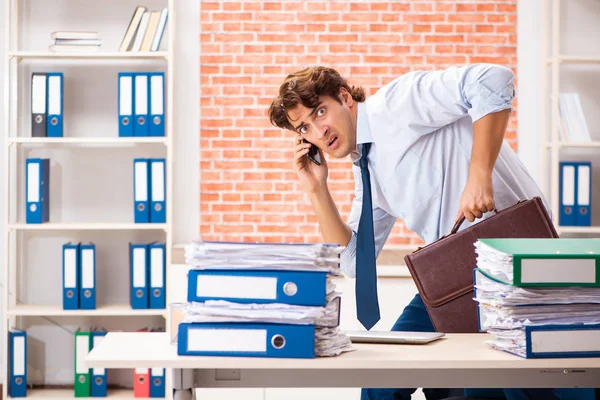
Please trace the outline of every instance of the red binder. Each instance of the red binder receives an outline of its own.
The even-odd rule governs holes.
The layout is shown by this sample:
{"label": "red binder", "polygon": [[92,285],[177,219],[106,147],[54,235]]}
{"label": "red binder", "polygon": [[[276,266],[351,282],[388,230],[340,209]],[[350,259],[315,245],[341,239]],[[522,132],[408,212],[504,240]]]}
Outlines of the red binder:
{"label": "red binder", "polygon": [[133,382],[134,398],[146,398],[150,397],[150,374],[148,368],[135,368],[133,376]]}
{"label": "red binder", "polygon": [[476,266],[476,257],[474,243],[480,238],[557,238],[558,234],[540,198],[536,197],[530,200],[522,201],[497,213],[490,217],[458,232],[464,218],[456,223],[451,232],[437,241],[419,249],[405,257],[406,264],[409,269],[435,328],[438,332],[453,333],[479,333],[478,325],[477,304],[473,299],[473,271]]}

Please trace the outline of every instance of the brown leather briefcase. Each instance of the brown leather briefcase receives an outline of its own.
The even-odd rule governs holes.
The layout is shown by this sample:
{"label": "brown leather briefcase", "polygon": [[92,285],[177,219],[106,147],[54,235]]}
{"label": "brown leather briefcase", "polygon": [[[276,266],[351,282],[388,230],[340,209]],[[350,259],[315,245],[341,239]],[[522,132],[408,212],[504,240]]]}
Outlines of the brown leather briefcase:
{"label": "brown leather briefcase", "polygon": [[476,266],[476,257],[474,243],[480,238],[558,238],[557,233],[541,199],[535,196],[532,200],[523,201],[498,212],[494,215],[458,232],[464,217],[455,224],[451,232],[437,241],[421,248],[406,256],[405,260],[435,328],[438,332],[453,333],[479,333],[478,325],[477,304],[473,299],[473,271]]}

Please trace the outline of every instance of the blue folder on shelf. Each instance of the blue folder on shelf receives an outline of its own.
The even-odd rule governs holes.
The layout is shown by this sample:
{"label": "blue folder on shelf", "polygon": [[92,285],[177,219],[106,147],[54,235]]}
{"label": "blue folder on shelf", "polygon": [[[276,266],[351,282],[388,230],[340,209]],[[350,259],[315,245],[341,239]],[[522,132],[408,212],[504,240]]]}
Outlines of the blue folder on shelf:
{"label": "blue folder on shelf", "polygon": [[600,324],[575,324],[571,325],[531,325],[525,327],[526,341],[526,358],[573,358],[600,357]]}
{"label": "blue folder on shelf", "polygon": [[121,137],[130,137],[134,136],[133,110],[134,106],[134,73],[122,72],[118,74],[118,113],[119,135]]}
{"label": "blue folder on shelf", "polygon": [[135,136],[144,137],[149,136],[149,99],[148,92],[149,90],[148,73],[135,73],[134,76],[134,120],[133,135]]}
{"label": "blue folder on shelf", "polygon": [[221,356],[300,358],[315,358],[315,325],[260,324],[246,323],[180,323],[178,330],[178,355]]}
{"label": "blue folder on shelf", "polygon": [[577,182],[576,186],[577,190],[576,201],[577,205],[575,215],[576,213],[576,224],[579,226],[591,226],[591,207],[590,209],[592,193],[592,169],[591,162],[577,162],[577,173],[576,171]]}
{"label": "blue folder on shelf", "polygon": [[75,310],[79,309],[80,278],[79,279],[80,269],[79,265],[80,261],[79,244],[68,243],[63,245],[63,310]]}
{"label": "blue folder on shelf", "polygon": [[191,269],[188,274],[188,302],[203,302],[209,300],[226,300],[243,303],[282,303],[294,305],[313,306],[325,306],[327,301],[327,285],[326,272],[314,271],[301,272],[297,271],[274,271],[262,270],[258,271],[238,270],[207,270]]}
{"label": "blue folder on shelf", "polygon": [[[92,368],[91,389],[91,397],[107,397],[107,391],[106,368]],[[98,345],[103,339],[107,332],[101,331],[93,331],[92,334],[92,348]]]}
{"label": "blue folder on shelf", "polygon": [[165,114],[164,110],[165,106],[164,95],[164,72],[155,72],[149,74],[150,119],[149,128],[149,136],[165,136]]}
{"label": "blue folder on shelf", "polygon": [[164,309],[166,306],[165,279],[166,268],[165,263],[165,243],[151,243],[149,246],[149,278],[150,283],[149,308],[154,309]]}
{"label": "blue folder on shelf", "polygon": [[165,372],[164,368],[150,368],[150,398],[165,398]]}
{"label": "blue folder on shelf", "polygon": [[63,73],[47,73],[47,114],[47,137],[63,137]]}
{"label": "blue folder on shelf", "polygon": [[26,223],[43,223],[49,221],[49,170],[50,168],[49,159],[31,158],[26,159]]}
{"label": "blue folder on shelf", "polygon": [[149,162],[150,173],[149,174],[151,182],[149,185],[150,187],[150,222],[155,223],[166,223],[166,163],[164,158],[157,158],[155,159],[150,159]]}
{"label": "blue folder on shelf", "polygon": [[8,356],[9,370],[8,395],[12,398],[27,396],[27,333],[21,330],[9,329],[9,335]]}
{"label": "blue folder on shelf", "polygon": [[150,165],[148,159],[140,158],[136,158],[134,161],[134,186],[133,190],[134,202],[134,219],[135,223],[150,223],[150,198],[149,200],[150,192]]}
{"label": "blue folder on shelf", "polygon": [[130,244],[130,300],[132,309],[149,309],[148,286],[148,244]]}
{"label": "blue folder on shelf", "polygon": [[79,261],[80,271],[79,275],[80,279],[80,295],[79,297],[80,309],[86,309],[91,310],[96,308],[96,249],[94,244],[91,243],[87,244],[80,244],[79,253],[80,254]]}

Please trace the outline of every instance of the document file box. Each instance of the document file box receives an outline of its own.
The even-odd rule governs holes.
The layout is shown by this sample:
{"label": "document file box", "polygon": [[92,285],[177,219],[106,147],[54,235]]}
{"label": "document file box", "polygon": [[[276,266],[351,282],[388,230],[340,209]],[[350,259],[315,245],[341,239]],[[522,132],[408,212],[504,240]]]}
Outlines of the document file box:
{"label": "document file box", "polygon": [[150,398],[165,398],[165,393],[164,378],[165,372],[164,368],[150,368]]}
{"label": "document file box", "polygon": [[157,73],[149,73],[150,87],[150,113],[149,136],[165,136],[164,127],[164,73],[161,72]]}
{"label": "document file box", "polygon": [[327,293],[326,272],[269,271],[225,270],[205,270],[191,269],[188,274],[188,302],[203,302],[209,300],[227,300],[242,303],[280,303],[309,306],[325,306]]}
{"label": "document file box", "polygon": [[591,183],[592,181],[592,170],[590,162],[579,162],[577,165],[577,186],[576,184],[577,192],[576,198],[577,204],[576,213],[576,224],[579,226],[591,226],[591,208],[590,210],[592,187]]}
{"label": "document file box", "polygon": [[26,223],[43,223],[49,221],[49,163],[49,159],[29,158],[26,162]]}
{"label": "document file box", "polygon": [[8,360],[9,364],[9,371],[8,394],[11,398],[22,397],[26,397],[27,393],[27,333],[24,331],[11,329],[9,332]]}
{"label": "document file box", "polygon": [[134,115],[133,113],[134,103],[134,74],[122,72],[118,74],[118,90],[119,128],[119,137],[129,137],[134,136],[134,123],[133,119]]}
{"label": "document file box", "polygon": [[557,238],[558,235],[540,197],[535,197],[530,200],[520,202],[460,231],[457,231],[464,219],[458,221],[450,233],[437,241],[421,248],[405,257],[406,264],[409,269],[435,328],[437,332],[454,333],[478,333],[477,303],[473,299],[473,270],[477,266],[474,243],[480,238]]}
{"label": "document file box", "polygon": [[32,73],[31,92],[31,133],[32,137],[47,137],[47,132],[47,73]]}
{"label": "document file box", "polygon": [[600,324],[576,324],[572,325],[535,325],[525,327],[526,341],[526,358],[571,358],[600,357]]}
{"label": "document file box", "polygon": [[134,113],[135,117],[134,126],[134,136],[148,136],[149,134],[148,114],[149,102],[148,90],[149,86],[147,73],[135,73],[134,76],[135,83],[134,84]]}
{"label": "document file box", "polygon": [[[106,397],[107,393],[106,368],[92,368],[91,385],[91,397]],[[104,338],[106,332],[101,331],[92,332],[92,348],[96,347]]]}
{"label": "document file box", "polygon": [[149,223],[150,221],[149,193],[150,173],[149,163],[148,159],[139,159],[134,159],[134,219],[135,223]]}
{"label": "document file box", "polygon": [[183,323],[179,325],[178,336],[178,355],[223,356],[278,357],[285,358],[314,358],[315,340],[315,325],[267,324],[239,323]]}
{"label": "document file box", "polygon": [[91,344],[91,332],[83,332],[77,331],[75,334],[75,374],[74,391],[75,397],[90,397],[91,393],[91,387],[90,370],[85,367],[85,360],[90,350]]}
{"label": "document file box", "polygon": [[47,137],[63,137],[63,73],[47,73],[47,82],[48,86],[47,91],[48,98],[47,103]]}
{"label": "document file box", "polygon": [[80,305],[80,309],[96,309],[96,258],[95,256],[96,252],[95,245],[90,243],[91,244],[80,244],[80,256],[79,260],[80,268],[80,294],[79,299]]}
{"label": "document file box", "polygon": [[149,299],[149,308],[154,309],[163,309],[166,307],[165,292],[165,274],[166,270],[165,263],[165,244],[151,243],[149,247],[150,292]]}
{"label": "document file box", "polygon": [[150,397],[150,385],[149,368],[134,368],[134,375],[133,381],[134,397],[137,398],[146,398]]}
{"label": "document file box", "polygon": [[165,186],[166,172],[166,166],[165,159],[149,159],[150,169],[151,167],[150,174],[151,179],[150,188],[151,197],[150,202],[150,222],[155,223],[166,223],[166,190]]}
{"label": "document file box", "polygon": [[576,184],[577,168],[576,163],[564,162],[560,162],[559,184],[560,202],[559,221],[559,225],[564,226],[575,226],[577,220],[575,211],[576,207]]}
{"label": "document file box", "polygon": [[131,288],[130,293],[130,300],[132,309],[149,309],[148,288],[148,259],[147,255],[148,251],[148,245],[144,244],[130,244],[130,284]]}
{"label": "document file box", "polygon": [[79,298],[80,286],[79,269],[80,259],[79,244],[74,244],[68,243],[63,246],[63,309],[68,310],[74,310],[79,309]]}

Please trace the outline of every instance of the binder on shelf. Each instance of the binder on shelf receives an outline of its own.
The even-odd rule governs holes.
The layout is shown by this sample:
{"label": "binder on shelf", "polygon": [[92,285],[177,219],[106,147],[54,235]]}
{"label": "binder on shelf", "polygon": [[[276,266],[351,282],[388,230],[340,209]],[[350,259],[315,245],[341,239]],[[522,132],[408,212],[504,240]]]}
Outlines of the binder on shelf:
{"label": "binder on shelf", "polygon": [[79,299],[80,305],[80,309],[84,309],[91,310],[96,309],[96,249],[94,244],[90,243],[91,244],[80,244],[80,255],[79,259],[80,271],[80,294]]}
{"label": "binder on shelf", "polygon": [[[106,368],[93,368],[91,375],[91,397],[107,397],[107,391]],[[101,331],[93,331],[92,334],[92,348],[96,347],[104,338],[107,332]]]}
{"label": "binder on shelf", "polygon": [[130,137],[134,136],[133,110],[134,106],[134,73],[120,72],[118,75],[118,98],[119,120],[119,137]]}
{"label": "binder on shelf", "polygon": [[207,270],[193,269],[188,272],[188,302],[203,302],[209,300],[226,300],[241,303],[279,303],[308,306],[325,306],[327,302],[327,285],[326,272],[317,271],[303,272],[294,271],[242,270]]}
{"label": "binder on shelf", "polygon": [[155,223],[166,223],[166,209],[165,205],[166,201],[166,163],[164,158],[160,159],[149,159],[150,169],[150,173],[149,175],[151,179],[150,188],[151,197],[150,202],[150,222]]}
{"label": "binder on shelf", "polygon": [[150,221],[149,193],[150,175],[149,160],[139,158],[134,160],[134,219],[135,223],[149,223]]}
{"label": "binder on shelf", "polygon": [[79,244],[73,244],[69,242],[69,243],[63,245],[63,310],[74,310],[79,309],[79,265],[80,261]]}
{"label": "binder on shelf", "polygon": [[48,98],[47,103],[47,137],[63,137],[63,73],[47,73],[47,84],[48,82],[47,94]]}
{"label": "binder on shelf", "polygon": [[9,329],[9,336],[8,357],[9,369],[8,395],[12,398],[27,396],[27,333],[21,330]]}
{"label": "binder on shelf", "polygon": [[577,177],[577,193],[576,197],[577,201],[576,213],[576,224],[579,226],[591,226],[591,211],[590,204],[591,206],[592,180],[592,173],[591,162],[578,162],[576,175]]}
{"label": "binder on shelf", "polygon": [[149,106],[149,102],[148,89],[149,91],[148,73],[135,73],[134,76],[135,81],[134,86],[134,136],[139,137],[144,137],[149,135],[148,110]]}
{"label": "binder on shelf", "polygon": [[150,390],[149,397],[154,398],[165,398],[165,382],[164,375],[165,377],[165,372],[164,368],[150,368]]}
{"label": "binder on shelf", "polygon": [[150,397],[150,385],[149,368],[135,368],[133,374],[133,389],[135,398],[146,398]]}
{"label": "binder on shelf", "polygon": [[181,323],[179,326],[177,347],[179,355],[218,356],[265,357],[299,358],[315,358],[315,325],[267,324],[241,323]]}
{"label": "binder on shelf", "polygon": [[148,288],[148,256],[148,244],[130,244],[130,300],[132,309],[149,309]]}
{"label": "binder on shelf", "polygon": [[74,393],[75,397],[90,397],[91,393],[91,377],[90,370],[85,367],[85,360],[91,348],[91,332],[82,332],[78,330],[75,334],[75,370]]}
{"label": "binder on shelf", "polygon": [[149,136],[165,136],[164,115],[164,73],[161,72],[149,73],[150,97],[150,111]]}
{"label": "binder on shelf", "polygon": [[560,162],[559,167],[559,190],[560,200],[559,223],[560,226],[576,226],[576,215],[575,211],[576,203],[576,187],[577,181],[576,177],[577,175],[576,164],[571,162]]}
{"label": "binder on shelf", "polygon": [[49,159],[31,158],[27,158],[26,163],[26,223],[43,223],[49,221]]}
{"label": "binder on shelf", "polygon": [[46,123],[47,119],[47,74],[39,72],[32,73],[31,88],[31,137],[47,137],[47,127]]}
{"label": "binder on shelf", "polygon": [[149,309],[163,309],[166,307],[165,282],[165,275],[166,271],[165,260],[165,244],[157,243],[150,243],[149,248],[150,291],[149,300]]}

